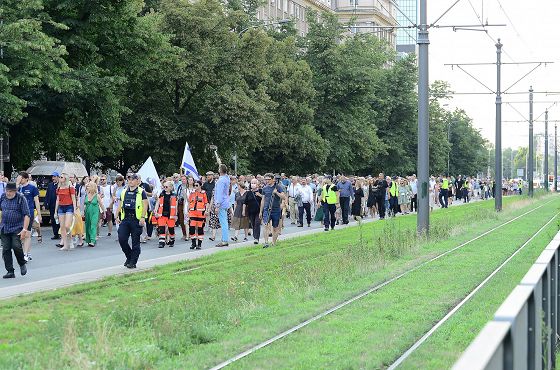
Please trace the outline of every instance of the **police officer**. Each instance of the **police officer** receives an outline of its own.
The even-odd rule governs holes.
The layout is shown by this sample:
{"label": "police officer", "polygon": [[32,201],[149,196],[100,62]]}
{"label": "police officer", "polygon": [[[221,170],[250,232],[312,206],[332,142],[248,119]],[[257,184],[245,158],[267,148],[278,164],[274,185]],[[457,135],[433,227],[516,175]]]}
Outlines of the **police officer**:
{"label": "police officer", "polygon": [[[118,230],[118,235],[119,243],[126,257],[126,261],[124,266],[130,269],[135,268],[141,251],[140,246],[140,238],[143,228],[146,223],[148,208],[148,202],[146,193],[139,185],[140,179],[137,174],[132,174],[129,179],[128,186],[121,194],[121,201],[117,211],[118,215],[117,219],[120,223]],[[129,237],[131,238],[132,246],[128,243]]]}
{"label": "police officer", "polygon": [[448,208],[449,187],[450,182],[447,174],[442,178],[442,182],[439,194],[439,201],[442,206],[442,208]]}
{"label": "police officer", "polygon": [[335,226],[336,222],[336,217],[335,215],[338,204],[339,206],[338,197],[338,189],[336,185],[332,184],[332,179],[329,175],[325,179],[325,184],[322,189],[321,197],[323,205],[324,221],[324,230],[329,232],[329,225],[331,230],[333,230]]}

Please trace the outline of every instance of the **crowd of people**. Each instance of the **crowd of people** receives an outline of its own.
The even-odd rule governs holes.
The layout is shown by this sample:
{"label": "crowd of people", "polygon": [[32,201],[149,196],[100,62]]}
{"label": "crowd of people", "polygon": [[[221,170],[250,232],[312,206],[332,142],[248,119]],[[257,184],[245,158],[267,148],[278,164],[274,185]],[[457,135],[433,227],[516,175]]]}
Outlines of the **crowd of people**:
{"label": "crowd of people", "polygon": [[[49,211],[53,237],[60,251],[68,251],[77,247],[95,247],[100,234],[105,227],[109,238],[116,228],[117,239],[126,258],[124,267],[135,268],[141,251],[141,243],[145,243],[153,237],[157,238],[159,248],[174,247],[176,239],[175,227],[180,229],[181,239],[190,243],[190,249],[201,249],[205,236],[212,241],[217,240],[217,231],[222,230],[217,247],[227,247],[230,242],[248,241],[251,236],[255,245],[263,242],[263,248],[273,247],[287,222],[301,228],[310,227],[313,220],[321,222],[327,232],[354,219],[395,217],[417,211],[418,183],[416,176],[385,176],[382,172],[377,176],[312,175],[288,177],[284,174],[245,175],[229,176],[227,166],[220,164],[218,173],[208,172],[198,180],[188,175],[176,173],[169,177],[161,176],[161,190],[156,185],[155,179],[143,179],[136,173],[118,175],[113,179],[104,174],[88,176],[80,179],[71,174],[53,172],[42,207]],[[25,264],[31,260],[31,231],[36,232],[38,244],[42,242],[39,192],[29,173],[20,172],[15,182],[0,181],[1,236],[5,266],[8,273],[5,278],[14,277],[12,250],[24,276],[26,270]],[[488,199],[495,193],[495,183],[470,177],[431,176],[429,183],[430,208],[446,208],[454,202],[468,202],[474,199]],[[502,187],[504,194],[522,193],[523,182],[505,182]]]}

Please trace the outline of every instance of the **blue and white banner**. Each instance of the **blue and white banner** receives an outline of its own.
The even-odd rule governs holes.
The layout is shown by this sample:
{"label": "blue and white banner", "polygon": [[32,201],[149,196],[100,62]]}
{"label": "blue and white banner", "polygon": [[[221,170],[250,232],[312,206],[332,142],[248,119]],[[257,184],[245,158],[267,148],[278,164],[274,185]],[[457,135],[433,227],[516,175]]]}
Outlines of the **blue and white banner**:
{"label": "blue and white banner", "polygon": [[182,161],[180,168],[184,169],[186,174],[192,176],[195,180],[199,180],[200,178],[199,174],[193,159],[189,145],[186,143],[183,156]]}

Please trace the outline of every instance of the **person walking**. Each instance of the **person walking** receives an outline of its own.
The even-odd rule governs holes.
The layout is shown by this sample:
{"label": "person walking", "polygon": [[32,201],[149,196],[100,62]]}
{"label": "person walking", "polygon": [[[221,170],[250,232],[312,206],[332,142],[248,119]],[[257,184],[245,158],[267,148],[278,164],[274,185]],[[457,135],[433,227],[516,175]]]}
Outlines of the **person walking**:
{"label": "person walking", "polygon": [[298,218],[298,212],[295,211],[298,209],[298,203],[296,199],[297,194],[301,186],[299,183],[299,180],[297,176],[292,176],[291,183],[287,186],[288,202],[288,211],[290,219],[292,225],[297,223],[295,222]]}
{"label": "person walking", "polygon": [[97,230],[101,214],[105,213],[103,201],[97,190],[97,187],[93,181],[85,185],[87,193],[84,202],[85,230],[85,241],[88,245],[88,247],[95,247],[97,236]]}
{"label": "person walking", "polygon": [[110,237],[112,232],[113,224],[113,215],[112,211],[113,207],[113,189],[112,185],[108,184],[107,177],[106,175],[100,175],[100,190],[103,202],[102,204],[104,209],[102,220],[104,225],[107,225],[108,231],[107,237]]}
{"label": "person walking", "polygon": [[244,241],[248,241],[249,227],[249,220],[247,215],[243,213],[245,202],[246,202],[247,192],[244,183],[238,183],[238,191],[235,195],[235,205],[232,223],[235,233],[232,240],[237,242],[240,234],[240,230],[243,229],[245,234]]}
{"label": "person walking", "polygon": [[192,244],[190,248],[200,250],[202,247],[202,242],[204,238],[204,230],[206,218],[205,213],[207,212],[209,204],[207,196],[205,192],[202,188],[202,181],[196,181],[193,186],[193,190],[190,194],[187,200],[189,227],[189,234]]}
{"label": "person walking", "polygon": [[155,224],[157,224],[157,229],[159,241],[159,248],[164,248],[165,246],[174,247],[175,237],[175,226],[177,218],[177,198],[174,192],[174,184],[171,180],[164,183],[164,191],[160,194],[157,205],[154,210],[154,214]]}
{"label": "person walking", "polygon": [[[129,180],[128,186],[121,194],[121,201],[119,205],[117,220],[120,224],[118,229],[119,243],[126,257],[124,266],[130,269],[135,268],[141,251],[140,242],[140,238],[142,230],[146,223],[148,208],[148,202],[146,193],[143,189],[139,187],[139,176],[136,174],[131,174]],[[130,237],[131,245],[128,243]]]}
{"label": "person walking", "polygon": [[356,221],[362,221],[362,201],[365,195],[362,184],[362,180],[358,179],[355,183],[354,188],[354,200],[352,204],[351,211],[352,215]]}
{"label": "person walking", "polygon": [[252,228],[252,232],[254,240],[254,244],[258,244],[260,237],[261,221],[259,216],[261,200],[262,200],[262,192],[259,188],[259,181],[256,179],[252,179],[250,183],[250,189],[247,193],[243,207],[243,215],[248,217]]}
{"label": "person walking", "polygon": [[227,167],[224,163],[219,166],[219,174],[220,176],[216,184],[215,195],[215,205],[221,229],[221,242],[216,245],[218,247],[227,247],[229,244],[229,229],[228,216],[230,205],[230,180],[227,174]]}
{"label": "person walking", "polygon": [[389,197],[390,213],[391,217],[395,217],[397,212],[399,211],[398,204],[398,187],[397,178],[395,175],[394,177],[390,179],[390,184],[388,184],[389,188]]}
{"label": "person walking", "polygon": [[351,182],[344,176],[340,176],[340,181],[336,184],[339,194],[339,199],[340,207],[342,215],[342,221],[344,225],[349,223],[348,217],[350,212],[350,201],[354,194],[354,189]]}
{"label": "person walking", "polygon": [[337,205],[339,204],[338,199],[338,189],[336,185],[332,184],[332,179],[329,175],[325,179],[325,184],[322,188],[321,194],[321,198],[323,206],[324,220],[324,230],[329,232],[329,226],[332,231],[336,224],[336,216],[335,216]]}
{"label": "person walking", "polygon": [[29,209],[28,203],[23,195],[17,192],[17,187],[15,183],[8,183],[5,187],[5,191],[0,197],[0,210],[2,214],[0,225],[0,238],[2,246],[2,255],[7,273],[3,277],[4,279],[15,278],[15,271],[13,265],[12,250],[20,267],[20,272],[23,277],[27,272],[26,260],[21,242],[30,236],[29,226],[31,222],[31,215]]}
{"label": "person walking", "polygon": [[53,234],[52,240],[57,240],[61,238],[59,232],[60,226],[56,220],[56,213],[55,213],[57,197],[56,193],[58,185],[59,179],[59,172],[53,172],[51,177],[52,181],[48,184],[44,202],[44,207],[49,210],[50,216],[50,223],[52,228]]}
{"label": "person walking", "polygon": [[373,190],[375,199],[375,203],[380,219],[384,219],[386,211],[385,202],[387,191],[388,184],[385,178],[384,173],[379,173],[378,178],[374,180],[373,185]]}
{"label": "person walking", "polygon": [[410,179],[409,183],[412,193],[411,199],[410,210],[412,212],[417,212],[417,201],[418,185],[418,181],[415,174],[413,174]]}
{"label": "person walking", "polygon": [[442,182],[440,188],[439,197],[439,201],[443,208],[448,208],[449,191],[450,183],[449,179],[447,174],[445,174],[442,179]]}
{"label": "person walking", "polygon": [[[36,186],[30,183],[30,176],[27,172],[21,171],[15,184],[19,186],[19,191],[25,198],[28,204],[30,216],[33,220],[36,209],[40,211],[39,195],[39,191]],[[31,261],[32,259],[30,252],[31,250],[31,231],[33,222],[31,221],[28,226],[29,233],[26,234],[26,238],[24,239],[23,244],[24,257],[27,261]],[[39,225],[42,221],[41,212],[37,212],[37,218]]]}
{"label": "person walking", "polygon": [[276,242],[281,230],[281,225],[280,220],[282,216],[282,203],[286,198],[282,185],[276,182],[275,177],[271,172],[264,175],[267,183],[262,189],[263,199],[260,206],[259,215],[261,222],[265,226],[264,235],[265,243],[263,248],[267,248],[270,246],[268,242],[269,234],[266,228],[270,221],[272,228],[272,246],[275,246]]}
{"label": "person walking", "polygon": [[58,245],[62,251],[67,251],[74,248],[71,233],[71,227],[74,220],[74,213],[76,209],[79,209],[77,205],[75,187],[71,185],[67,174],[63,173],[60,176],[58,187],[56,191],[57,198],[55,208],[55,212],[57,216],[57,220],[60,225],[61,243]]}
{"label": "person walking", "polygon": [[177,221],[181,229],[182,233],[182,240],[187,240],[189,237],[189,233],[187,232],[189,200],[189,181],[187,175],[181,175],[181,181],[177,188],[176,192],[178,204],[178,212],[177,210],[178,219]]}
{"label": "person walking", "polygon": [[412,194],[412,190],[406,179],[401,178],[399,182],[398,189],[398,204],[400,208],[401,213],[405,215],[409,213],[409,206],[411,202]]}
{"label": "person walking", "polygon": [[300,186],[297,191],[297,195],[299,196],[298,213],[298,218],[299,222],[298,227],[303,227],[303,216],[305,211],[306,216],[307,226],[310,227],[312,215],[311,214],[311,205],[313,202],[313,191],[309,184],[308,186],[307,178],[302,178]]}

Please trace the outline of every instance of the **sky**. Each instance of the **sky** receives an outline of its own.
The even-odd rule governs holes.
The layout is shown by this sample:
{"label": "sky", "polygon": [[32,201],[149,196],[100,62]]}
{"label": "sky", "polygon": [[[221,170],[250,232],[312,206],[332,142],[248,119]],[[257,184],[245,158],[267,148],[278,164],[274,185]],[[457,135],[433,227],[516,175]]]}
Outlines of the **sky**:
{"label": "sky", "polygon": [[[534,91],[560,92],[560,35],[557,21],[560,14],[560,0],[460,0],[458,4],[436,24],[441,25],[474,25],[482,22],[490,24],[506,24],[506,27],[487,27],[488,33],[475,31],[454,31],[448,28],[431,28],[429,36],[430,83],[436,80],[447,80],[454,92],[490,92],[487,89],[456,67],[452,68],[443,64],[462,63],[496,63],[495,40],[500,38],[503,45],[502,62],[506,63],[519,62],[554,62],[554,64],[542,65],[531,74],[511,88],[508,92],[527,92],[519,95],[503,95],[502,121],[526,121],[529,117],[529,86],[533,87]],[[451,110],[458,108],[463,108],[473,120],[474,126],[479,129],[482,135],[491,142],[495,143],[495,95],[455,95],[445,108]],[[502,148],[528,146],[528,122],[511,123],[503,122],[502,127]],[[534,118],[544,121],[544,111],[549,108],[549,121],[560,120],[560,94],[556,95],[534,94]],[[502,91],[504,91],[537,65],[527,64],[525,65],[502,65]],[[463,66],[465,70],[495,91],[497,82],[495,64],[486,66]],[[453,4],[456,0],[428,0],[428,23],[432,23]],[[544,133],[544,122],[536,122],[534,128],[535,134]],[[549,134],[554,134],[554,122],[549,123]]]}

